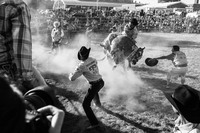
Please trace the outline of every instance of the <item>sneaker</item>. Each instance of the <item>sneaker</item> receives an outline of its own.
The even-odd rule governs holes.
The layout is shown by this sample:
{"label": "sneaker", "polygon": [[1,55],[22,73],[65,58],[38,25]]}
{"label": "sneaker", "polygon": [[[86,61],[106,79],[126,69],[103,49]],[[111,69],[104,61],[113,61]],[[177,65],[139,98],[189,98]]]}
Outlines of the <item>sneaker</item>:
{"label": "sneaker", "polygon": [[92,125],[86,128],[86,130],[90,130],[95,129],[99,127],[100,127],[98,123],[97,125]]}

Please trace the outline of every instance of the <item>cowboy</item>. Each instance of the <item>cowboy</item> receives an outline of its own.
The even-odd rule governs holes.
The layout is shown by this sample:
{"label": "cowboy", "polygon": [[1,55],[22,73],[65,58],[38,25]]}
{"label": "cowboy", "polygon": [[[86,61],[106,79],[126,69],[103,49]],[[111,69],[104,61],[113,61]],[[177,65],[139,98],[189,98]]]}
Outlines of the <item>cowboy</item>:
{"label": "cowboy", "polygon": [[125,24],[124,31],[121,33],[128,36],[135,41],[136,37],[137,39],[138,33],[137,27],[138,23],[137,19],[133,18],[132,18],[126,26]]}
{"label": "cowboy", "polygon": [[178,117],[175,121],[175,126],[173,130],[174,133],[199,133],[200,131],[200,114],[199,116],[200,108],[200,92],[196,90],[189,86],[185,85],[180,85],[180,86],[176,88],[173,94],[169,93],[164,93],[167,99],[168,99],[172,106],[173,111],[178,115]]}
{"label": "cowboy", "polygon": [[58,48],[61,43],[62,39],[64,35],[64,32],[62,28],[61,30],[61,26],[59,21],[55,21],[53,24],[54,28],[53,28],[51,33],[52,41],[52,51],[53,51]]}
{"label": "cowboy", "polygon": [[169,88],[169,84],[172,76],[175,77],[181,77],[181,84],[183,85],[185,82],[185,76],[188,70],[187,63],[188,65],[188,62],[186,56],[184,52],[180,51],[180,47],[176,45],[175,44],[172,48],[172,53],[166,56],[162,56],[155,59],[166,59],[171,60],[174,66],[167,75],[167,86],[165,87]]}
{"label": "cowboy", "polygon": [[89,57],[89,55],[91,48],[88,48],[88,49],[84,46],[82,46],[79,51],[78,54],[78,58],[80,61],[79,65],[77,67],[74,72],[75,73],[70,73],[69,78],[70,81],[74,81],[75,80],[82,75],[86,78],[90,85],[90,86],[82,104],[84,110],[90,122],[91,126],[90,126],[86,129],[93,129],[99,127],[99,123],[90,106],[91,106],[91,101],[94,100],[95,105],[99,107],[101,107],[101,104],[98,93],[102,88],[104,86],[104,82],[101,75],[100,75],[97,63],[97,60],[91,57]]}

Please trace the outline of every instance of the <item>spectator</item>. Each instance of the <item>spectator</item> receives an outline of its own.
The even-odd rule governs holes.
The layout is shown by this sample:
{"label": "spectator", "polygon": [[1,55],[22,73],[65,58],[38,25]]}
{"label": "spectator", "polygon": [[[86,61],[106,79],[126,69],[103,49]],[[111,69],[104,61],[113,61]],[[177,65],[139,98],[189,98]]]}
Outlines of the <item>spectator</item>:
{"label": "spectator", "polygon": [[179,46],[175,45],[172,48],[172,53],[166,56],[162,56],[155,59],[166,59],[171,60],[174,66],[167,75],[167,86],[165,87],[169,88],[169,84],[172,76],[175,76],[177,79],[177,77],[181,77],[181,84],[183,85],[185,82],[185,77],[186,73],[188,70],[187,63],[188,65],[188,63],[185,53],[181,51],[180,50]]}
{"label": "spectator", "polygon": [[173,111],[178,115],[178,117],[175,121],[175,126],[173,130],[173,133],[199,133],[200,131],[200,114],[199,116],[200,108],[200,93],[199,91],[194,89],[189,86],[185,85],[179,85],[181,86],[177,87],[173,93],[174,94],[168,93],[164,93],[167,99],[168,99],[172,106]]}
{"label": "spectator", "polygon": [[84,46],[82,46],[78,53],[78,58],[81,62],[80,63],[75,70],[75,72],[74,73],[70,73],[69,78],[70,81],[74,81],[75,80],[82,75],[86,78],[91,86],[90,87],[85,97],[82,105],[85,112],[90,122],[91,126],[87,127],[88,130],[93,129],[97,129],[95,128],[99,127],[99,123],[90,106],[91,106],[91,101],[94,100],[94,104],[99,107],[101,107],[101,104],[98,93],[102,88],[104,86],[104,82],[101,75],[100,76],[99,70],[97,64],[97,60],[91,57],[89,57],[90,49],[90,48],[88,49]]}
{"label": "spectator", "polygon": [[144,10],[142,9],[140,12],[140,16],[144,16],[145,14]]}
{"label": "spectator", "polygon": [[[6,0],[5,2],[0,4],[0,18],[1,16],[0,23],[0,72],[1,76],[4,73],[8,74],[10,78],[14,79],[13,80],[18,82],[18,81],[22,82],[26,81],[32,83],[32,86],[36,86],[41,85],[37,82],[32,82],[37,80],[35,76],[36,75],[39,74],[41,78],[41,76],[39,72],[36,74],[33,72],[33,68],[36,72],[37,71],[32,64],[32,43],[31,30],[30,21],[31,17],[29,9],[25,2],[22,0]],[[40,82],[44,85],[46,85],[46,83],[42,81]]]}
{"label": "spectator", "polygon": [[[27,115],[25,109],[26,111],[24,100],[21,93],[18,89],[18,88],[12,86],[2,77],[0,77],[0,87],[1,85],[0,94],[2,94],[2,96],[0,98],[1,104],[0,102],[1,110],[0,120],[1,128],[1,133],[36,133],[33,131],[37,130],[38,131],[38,129],[30,130],[33,128],[28,128],[26,127],[27,125],[25,116]],[[64,111],[61,110],[51,105],[47,105],[47,106],[41,108],[36,111],[40,112],[47,115],[45,116],[51,116],[51,119],[46,119],[50,122],[50,126],[47,130],[48,133],[60,133],[61,131],[62,124],[64,119]],[[40,132],[36,132],[39,133],[41,133]]]}

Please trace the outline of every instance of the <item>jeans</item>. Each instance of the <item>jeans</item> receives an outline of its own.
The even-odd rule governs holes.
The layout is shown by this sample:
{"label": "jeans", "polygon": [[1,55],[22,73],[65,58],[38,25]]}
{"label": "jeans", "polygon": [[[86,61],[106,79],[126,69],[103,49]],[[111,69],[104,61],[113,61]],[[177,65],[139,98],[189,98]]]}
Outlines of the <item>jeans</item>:
{"label": "jeans", "polygon": [[88,117],[89,120],[92,126],[95,125],[97,125],[99,123],[91,108],[91,103],[93,99],[95,101],[93,102],[100,103],[100,101],[98,93],[104,85],[104,81],[102,79],[99,81],[94,83],[90,83],[91,85],[91,87],[89,88],[87,93],[85,97],[82,105],[87,117]]}

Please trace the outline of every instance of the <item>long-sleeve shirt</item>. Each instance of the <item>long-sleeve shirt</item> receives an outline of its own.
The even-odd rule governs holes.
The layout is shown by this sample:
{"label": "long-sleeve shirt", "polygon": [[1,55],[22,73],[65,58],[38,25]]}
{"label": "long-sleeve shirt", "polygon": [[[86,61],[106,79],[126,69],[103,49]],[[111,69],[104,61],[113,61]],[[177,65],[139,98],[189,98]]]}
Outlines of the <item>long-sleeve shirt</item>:
{"label": "long-sleeve shirt", "polygon": [[31,18],[30,11],[26,4],[21,0],[6,0],[5,3],[1,4],[0,7],[0,64],[9,63],[13,62],[16,63],[17,69],[20,75],[23,75],[23,77],[27,77],[27,76],[31,75],[32,69],[32,47],[31,28],[30,24]]}
{"label": "long-sleeve shirt", "polygon": [[83,61],[80,62],[76,68],[73,74],[72,72],[69,76],[69,79],[72,81],[76,80],[76,79],[82,75],[86,78],[88,82],[91,82],[99,80],[99,79],[103,77],[99,74],[99,70],[97,64],[97,60],[91,57],[90,56],[87,60]]}

